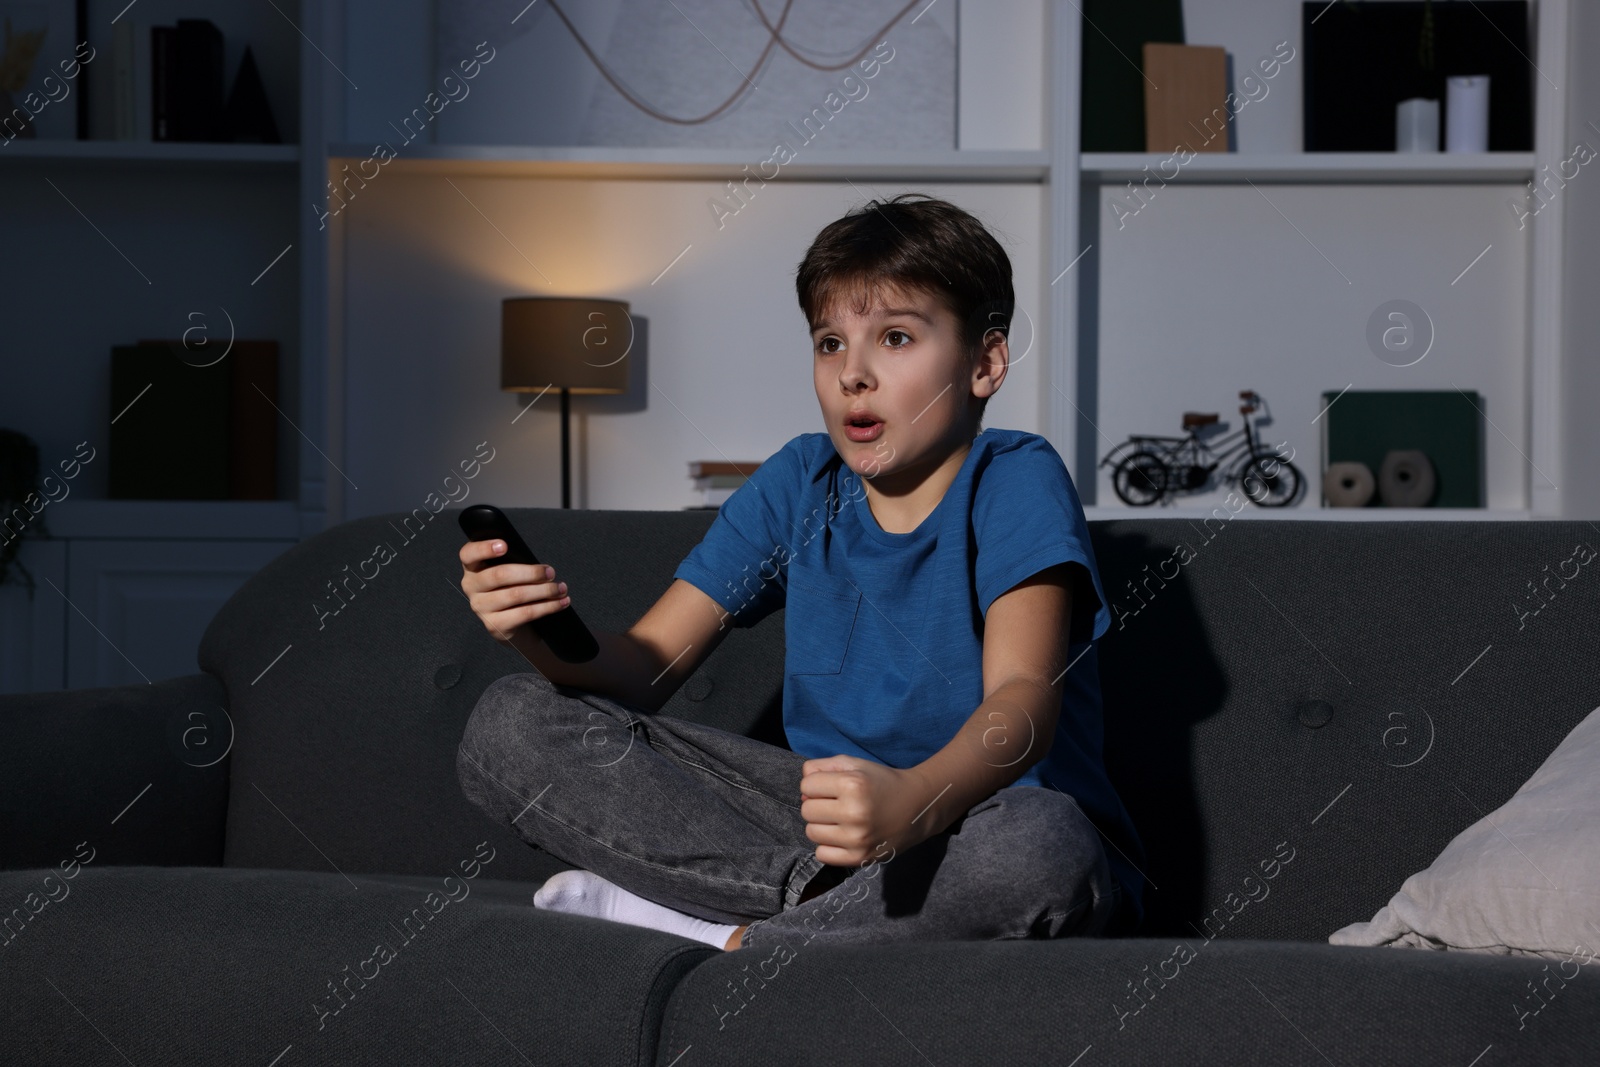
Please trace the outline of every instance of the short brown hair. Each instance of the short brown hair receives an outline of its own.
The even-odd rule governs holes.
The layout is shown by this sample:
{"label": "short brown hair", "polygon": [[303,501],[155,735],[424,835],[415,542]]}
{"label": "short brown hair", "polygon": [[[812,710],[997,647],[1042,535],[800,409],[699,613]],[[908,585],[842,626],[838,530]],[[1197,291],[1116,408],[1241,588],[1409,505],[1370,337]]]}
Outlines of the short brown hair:
{"label": "short brown hair", "polygon": [[[944,303],[960,324],[960,343],[976,358],[990,330],[999,329],[1008,337],[1015,304],[1011,264],[1002,246],[974,216],[949,202],[918,193],[903,193],[889,200],[875,200],[822,228],[797,268],[796,283],[799,303],[808,323],[814,327],[830,304],[852,293],[856,312],[865,313],[885,286],[924,291]],[[980,424],[988,398],[976,400]]]}

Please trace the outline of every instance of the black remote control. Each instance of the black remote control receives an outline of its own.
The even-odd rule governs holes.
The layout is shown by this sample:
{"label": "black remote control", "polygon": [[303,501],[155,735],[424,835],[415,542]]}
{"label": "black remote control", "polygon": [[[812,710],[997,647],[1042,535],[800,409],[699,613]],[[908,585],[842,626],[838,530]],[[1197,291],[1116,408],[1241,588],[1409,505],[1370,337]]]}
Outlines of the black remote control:
{"label": "black remote control", "polygon": [[[552,614],[532,620],[527,624],[557,657],[565,662],[580,663],[594,659],[599,653],[598,642],[570,605]],[[536,566],[540,563],[501,510],[491,505],[476,505],[464,509],[459,516],[460,525],[469,540],[478,541],[499,539],[505,542],[507,550],[493,565],[506,562]]]}

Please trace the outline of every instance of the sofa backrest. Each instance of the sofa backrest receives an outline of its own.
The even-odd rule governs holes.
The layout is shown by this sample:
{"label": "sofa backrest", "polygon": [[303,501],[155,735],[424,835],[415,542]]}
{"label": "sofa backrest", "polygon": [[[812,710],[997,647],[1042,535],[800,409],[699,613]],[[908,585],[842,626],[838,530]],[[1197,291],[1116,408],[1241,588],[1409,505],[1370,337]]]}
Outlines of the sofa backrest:
{"label": "sofa backrest", "polygon": [[[1108,768],[1143,837],[1147,934],[1324,940],[1335,927],[1371,917],[1409,874],[1426,866],[1453,835],[1507,799],[1600,697],[1600,600],[1593,566],[1573,572],[1574,545],[1600,543],[1588,523],[1236,521],[1224,507],[1213,520],[1141,519],[1090,523],[1096,556],[1115,619],[1100,648]],[[235,729],[224,862],[230,866],[444,875],[486,837],[497,844],[496,878],[538,881],[560,865],[489,822],[460,795],[454,752],[478,695],[497,677],[534,668],[484,632],[461,591],[455,509],[348,521],[293,547],[251,578],[214,618],[201,644],[199,666],[225,682]],[[591,627],[625,630],[662,594],[678,562],[703,536],[715,513],[507,509],[536,554],[557,567]],[[783,614],[778,611],[751,630],[735,630],[662,711],[782,744]]]}
{"label": "sofa backrest", "polygon": [[[540,881],[561,866],[493,824],[463,798],[455,771],[456,749],[478,696],[495,678],[536,668],[486,633],[461,590],[459,509],[419,510],[352,520],[309,538],[280,555],[238,589],[210,622],[199,649],[199,668],[223,679],[234,729],[224,864],[230,866],[444,876],[487,838],[497,847],[495,878]],[[507,514],[541,560],[557,567],[586,623],[596,629],[626,630],[666,591],[677,564],[703,536],[715,513],[509,508]],[[662,710],[781,744],[782,616],[775,627],[730,632],[714,658],[682,687]]]}
{"label": "sofa backrest", "polygon": [[[1596,529],[1583,522],[1234,520],[1225,506],[1214,520],[1114,520],[1090,524],[1103,584],[1116,616],[1101,645],[1108,769],[1144,838],[1149,854],[1146,933],[1322,941],[1343,924],[1370,919],[1410,874],[1427,867],[1455,834],[1505,802],[1600,699],[1600,566],[1576,564],[1575,546],[1600,546]],[[1561,569],[1573,580],[1545,579]]]}

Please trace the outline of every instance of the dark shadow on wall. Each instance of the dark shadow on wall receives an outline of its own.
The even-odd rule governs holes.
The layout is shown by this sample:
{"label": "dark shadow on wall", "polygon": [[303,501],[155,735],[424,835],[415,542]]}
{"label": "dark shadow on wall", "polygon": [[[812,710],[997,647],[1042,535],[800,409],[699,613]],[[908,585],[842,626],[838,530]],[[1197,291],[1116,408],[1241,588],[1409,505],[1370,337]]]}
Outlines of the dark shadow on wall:
{"label": "dark shadow on wall", "polygon": [[1143,606],[1131,590],[1173,555],[1174,546],[1137,533],[1116,531],[1107,523],[1091,523],[1090,531],[1101,583],[1113,609],[1113,622],[1098,648],[1105,723],[1104,753],[1109,777],[1129,811],[1146,851],[1145,917],[1136,937],[1192,933],[1184,920],[1203,911],[1201,876],[1207,865],[1193,774],[1192,738],[1195,726],[1222,709],[1228,687],[1186,583],[1170,582]]}

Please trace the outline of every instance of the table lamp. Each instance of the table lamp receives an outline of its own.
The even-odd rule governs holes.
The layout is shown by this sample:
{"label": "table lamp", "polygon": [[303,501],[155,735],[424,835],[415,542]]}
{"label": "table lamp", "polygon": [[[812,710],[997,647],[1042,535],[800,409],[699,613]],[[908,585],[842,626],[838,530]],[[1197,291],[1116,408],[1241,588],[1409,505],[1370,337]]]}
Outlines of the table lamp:
{"label": "table lamp", "polygon": [[628,302],[595,298],[521,297],[503,300],[501,332],[501,389],[508,391],[541,393],[552,388],[560,389],[562,508],[570,508],[570,479],[569,394],[620,394],[628,388],[628,355],[634,337]]}

